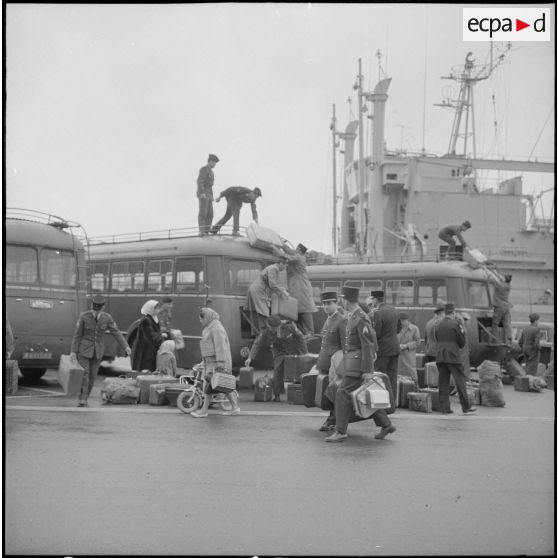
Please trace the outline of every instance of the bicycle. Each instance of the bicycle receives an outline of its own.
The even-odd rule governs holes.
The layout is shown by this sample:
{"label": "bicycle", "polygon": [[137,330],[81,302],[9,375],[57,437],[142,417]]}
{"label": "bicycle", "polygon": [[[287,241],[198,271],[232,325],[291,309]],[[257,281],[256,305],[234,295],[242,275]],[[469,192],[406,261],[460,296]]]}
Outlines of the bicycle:
{"label": "bicycle", "polygon": [[[192,367],[194,374],[193,376],[183,375],[179,377],[179,382],[188,386],[179,395],[177,399],[177,408],[182,412],[188,414],[201,408],[203,402],[204,390],[207,381],[205,378],[205,366],[201,363]],[[228,411],[232,410],[232,405],[224,393],[215,393],[211,394],[210,406],[217,405],[224,411]]]}

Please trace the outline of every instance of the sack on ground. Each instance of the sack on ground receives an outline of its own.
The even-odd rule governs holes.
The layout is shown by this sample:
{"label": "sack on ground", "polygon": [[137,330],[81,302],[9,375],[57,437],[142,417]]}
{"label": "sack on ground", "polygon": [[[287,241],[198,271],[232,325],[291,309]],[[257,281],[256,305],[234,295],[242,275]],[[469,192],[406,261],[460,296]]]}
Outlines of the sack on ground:
{"label": "sack on ground", "polygon": [[501,379],[502,375],[499,363],[494,361],[484,360],[478,368],[481,405],[492,407],[505,407],[505,401],[503,391],[503,384]]}
{"label": "sack on ground", "polygon": [[101,389],[101,397],[106,403],[121,404],[137,404],[139,399],[140,391],[137,380],[133,378],[127,378],[122,376],[115,378],[108,378],[104,380]]}

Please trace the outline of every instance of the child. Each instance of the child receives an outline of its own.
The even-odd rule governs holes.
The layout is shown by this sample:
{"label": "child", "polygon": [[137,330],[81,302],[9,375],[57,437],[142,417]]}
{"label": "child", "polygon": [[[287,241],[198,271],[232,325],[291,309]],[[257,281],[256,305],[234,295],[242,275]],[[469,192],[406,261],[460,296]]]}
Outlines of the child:
{"label": "child", "polygon": [[176,376],[177,370],[176,358],[174,354],[175,346],[175,342],[171,340],[166,340],[161,345],[157,353],[156,364],[156,370],[165,375]]}

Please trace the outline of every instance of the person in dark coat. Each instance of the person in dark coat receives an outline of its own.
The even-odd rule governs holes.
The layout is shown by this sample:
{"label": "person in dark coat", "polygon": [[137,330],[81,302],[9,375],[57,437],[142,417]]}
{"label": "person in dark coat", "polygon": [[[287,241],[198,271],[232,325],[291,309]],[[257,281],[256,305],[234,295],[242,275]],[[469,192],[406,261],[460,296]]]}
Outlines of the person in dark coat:
{"label": "person in dark coat", "polygon": [[425,355],[424,362],[435,362],[437,351],[437,345],[433,335],[435,327],[444,317],[444,304],[439,303],[434,310],[434,316],[429,320],[427,322],[425,326],[425,348],[424,353]]}
{"label": "person in dark coat", "polygon": [[149,300],[143,306],[141,310],[143,317],[139,323],[136,336],[132,347],[131,362],[132,369],[138,371],[148,370],[153,373],[156,369],[156,362],[158,350],[163,341],[169,338],[169,333],[161,333],[158,321],[159,303],[155,300]]}
{"label": "person in dark coat", "polygon": [[464,415],[475,413],[477,409],[469,403],[466,386],[466,377],[464,372],[462,350],[466,345],[466,334],[463,326],[456,319],[455,307],[453,303],[446,303],[444,311],[445,317],[437,324],[434,330],[434,335],[437,345],[436,362],[439,374],[438,386],[440,406],[444,414],[452,414],[449,393],[450,375],[453,376]]}
{"label": "person in dark coat", "polygon": [[[321,292],[321,297],[322,307],[327,316],[327,318],[323,325],[321,333],[321,343],[320,350],[316,364],[316,367],[321,373],[328,374],[330,370],[332,355],[338,351],[342,351],[343,345],[343,339],[345,335],[346,318],[343,311],[338,307],[338,297],[335,291]],[[331,410],[330,415],[318,430],[323,431],[333,431],[335,423],[335,412]],[[330,384],[332,380],[330,377]]]}
{"label": "person in dark coat", "polygon": [[384,302],[384,290],[371,291],[372,305],[375,307],[372,313],[373,325],[375,330],[378,346],[378,355],[375,364],[375,369],[388,375],[393,393],[397,393],[397,376],[400,347],[398,336],[400,328],[400,324],[397,311],[394,307]]}
{"label": "person in dark coat", "polygon": [[130,355],[131,351],[129,346],[117,326],[112,316],[108,313],[102,311],[106,301],[102,295],[96,295],[92,300],[92,309],[80,314],[73,335],[70,352],[70,359],[73,363],[77,360],[84,371],[78,402],[79,408],[88,406],[87,400],[93,388],[105,349],[105,332],[109,331],[114,336],[126,355]]}
{"label": "person in dark coat", "polygon": [[[325,438],[325,442],[341,442],[347,439],[347,430],[353,409],[352,392],[362,385],[363,381],[370,379],[374,370],[374,361],[376,350],[372,326],[368,317],[359,304],[359,289],[354,287],[343,287],[343,302],[347,319],[343,343],[344,365],[344,373],[335,392],[335,426],[333,434]],[[375,424],[381,427],[381,431],[374,437],[381,440],[396,430],[392,424],[384,409],[379,409],[372,416]]]}
{"label": "person in dark coat", "polygon": [[519,345],[523,352],[525,358],[526,374],[536,376],[538,372],[538,367],[540,356],[540,329],[538,325],[540,317],[536,312],[529,315],[530,325],[525,328],[522,332],[519,341]]}
{"label": "person in dark coat", "polygon": [[280,402],[280,394],[285,393],[284,384],[284,364],[285,356],[292,355],[302,355],[308,352],[306,342],[302,334],[293,322],[289,321],[282,322],[281,318],[277,315],[271,315],[267,320],[267,326],[256,338],[245,363],[246,368],[250,366],[251,361],[255,358],[261,347],[271,347],[274,365],[272,386],[275,402]]}
{"label": "person in dark coat", "polygon": [[213,220],[213,192],[214,176],[213,169],[220,159],[215,155],[211,153],[208,157],[208,164],[200,169],[197,181],[197,195],[199,203],[199,207],[198,220],[200,236],[207,236]]}
{"label": "person in dark coat", "polygon": [[225,214],[210,230],[210,234],[217,234],[221,227],[227,223],[232,215],[233,219],[233,236],[239,236],[239,219],[240,213],[243,203],[250,203],[252,212],[252,218],[254,222],[258,223],[258,215],[256,207],[256,199],[262,195],[260,188],[255,187],[252,191],[248,188],[240,186],[234,186],[226,189],[219,194],[215,201],[219,202],[221,198],[225,198],[227,202],[227,208]]}
{"label": "person in dark coat", "polygon": [[448,244],[448,249],[446,253],[445,260],[455,258],[456,252],[456,237],[460,242],[461,246],[466,247],[466,243],[461,233],[466,231],[471,228],[471,224],[469,221],[465,221],[460,225],[449,225],[443,228],[439,232],[439,238]]}

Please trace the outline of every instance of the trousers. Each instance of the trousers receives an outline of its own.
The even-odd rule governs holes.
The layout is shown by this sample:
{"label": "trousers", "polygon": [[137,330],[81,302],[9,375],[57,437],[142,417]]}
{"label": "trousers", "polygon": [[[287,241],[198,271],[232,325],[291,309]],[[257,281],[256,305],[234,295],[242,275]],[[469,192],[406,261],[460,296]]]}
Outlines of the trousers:
{"label": "trousers", "polygon": [[274,364],[272,384],[272,389],[274,396],[278,396],[285,393],[284,382],[284,363],[285,355],[281,355],[274,358]]}
{"label": "trousers", "polygon": [[378,356],[374,364],[374,368],[376,371],[385,373],[388,376],[393,394],[397,394],[397,376],[399,355],[392,355],[390,356]]}
{"label": "trousers", "polygon": [[438,388],[440,405],[442,412],[451,410],[449,395],[449,391],[450,375],[453,376],[457,390],[458,395],[463,412],[467,411],[471,406],[467,395],[466,380],[463,365],[455,363],[446,363],[436,362],[439,374],[438,383]]}
{"label": "trousers", "polygon": [[211,226],[213,219],[213,199],[207,198],[198,198],[199,202],[198,222],[200,234],[207,234]]}
{"label": "trousers", "polygon": [[80,366],[84,369],[84,373],[80,390],[79,401],[87,401],[95,382],[98,372],[101,360],[100,358],[93,357],[92,359],[78,354],[77,359]]}
{"label": "trousers", "polygon": [[242,203],[235,200],[227,200],[227,206],[225,214],[216,224],[212,227],[211,232],[215,234],[219,231],[222,226],[227,223],[232,215],[233,219],[233,233],[239,232],[239,219]]}
{"label": "trousers", "polygon": [[504,334],[504,342],[508,343],[512,341],[511,315],[508,308],[503,307],[499,306],[495,306],[493,315],[492,320],[492,334],[500,341],[499,330],[499,326],[501,322],[503,328]]}
{"label": "trousers", "polygon": [[297,325],[303,334],[304,335],[314,334],[314,330],[313,313],[311,312],[304,312],[302,313],[298,313]]}

